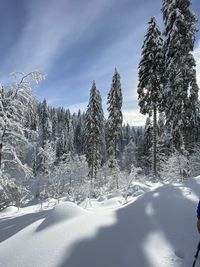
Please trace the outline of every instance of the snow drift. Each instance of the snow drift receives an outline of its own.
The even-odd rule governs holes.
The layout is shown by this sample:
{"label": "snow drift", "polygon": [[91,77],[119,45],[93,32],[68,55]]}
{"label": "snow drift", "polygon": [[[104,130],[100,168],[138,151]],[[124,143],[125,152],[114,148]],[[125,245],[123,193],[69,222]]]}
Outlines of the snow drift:
{"label": "snow drift", "polygon": [[37,231],[39,231],[54,225],[64,222],[66,223],[68,221],[76,217],[83,215],[86,211],[85,212],[82,208],[71,202],[64,202],[66,203],[61,203],[53,208],[49,213],[42,223],[41,223],[37,229]]}
{"label": "snow drift", "polygon": [[[185,267],[192,266],[194,256],[199,239],[196,228],[196,208],[199,197],[200,187],[200,177],[180,184],[166,185],[153,189],[141,196],[135,201],[125,205],[116,208],[116,198],[113,202],[114,207],[99,205],[99,200],[96,207],[94,200],[88,212],[71,203],[64,203],[57,206],[53,209],[49,211],[37,211],[33,208],[32,213],[17,215],[14,214],[12,218],[0,217],[0,237],[7,233],[0,245],[0,266],[5,267],[86,267],[130,267],[134,266],[141,267]],[[37,231],[43,224],[45,231]]]}

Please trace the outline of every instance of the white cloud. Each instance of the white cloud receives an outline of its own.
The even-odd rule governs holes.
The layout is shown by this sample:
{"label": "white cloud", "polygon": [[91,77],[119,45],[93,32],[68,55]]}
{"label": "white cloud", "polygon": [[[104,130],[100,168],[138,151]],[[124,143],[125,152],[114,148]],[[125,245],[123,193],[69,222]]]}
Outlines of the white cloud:
{"label": "white cloud", "polygon": [[145,125],[146,117],[146,116],[140,114],[138,110],[139,109],[131,109],[129,110],[123,110],[123,123],[127,123],[127,122],[132,126],[143,126]]}

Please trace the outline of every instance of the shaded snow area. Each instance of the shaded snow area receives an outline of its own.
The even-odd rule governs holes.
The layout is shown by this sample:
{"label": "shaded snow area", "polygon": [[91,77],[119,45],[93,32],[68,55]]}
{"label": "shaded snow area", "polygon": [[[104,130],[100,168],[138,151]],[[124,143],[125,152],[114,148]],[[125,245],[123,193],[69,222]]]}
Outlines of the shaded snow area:
{"label": "shaded snow area", "polygon": [[[199,197],[200,187],[200,176],[182,184],[164,185],[158,186],[125,204],[121,196],[116,194],[108,197],[102,197],[98,200],[91,200],[89,205],[83,202],[81,206],[68,202],[62,202],[54,207],[41,210],[38,205],[25,208],[18,211],[12,206],[0,214],[0,266],[5,267],[124,267],[187,267],[192,265],[200,235],[196,232],[196,208]],[[196,265],[200,266],[200,260]],[[89,207],[84,210],[84,206]]]}

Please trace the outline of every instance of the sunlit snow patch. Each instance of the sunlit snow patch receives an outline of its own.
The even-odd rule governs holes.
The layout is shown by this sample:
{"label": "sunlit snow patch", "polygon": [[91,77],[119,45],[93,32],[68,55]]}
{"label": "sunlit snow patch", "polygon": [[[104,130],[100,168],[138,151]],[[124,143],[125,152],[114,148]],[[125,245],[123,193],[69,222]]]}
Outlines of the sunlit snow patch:
{"label": "sunlit snow patch", "polygon": [[2,214],[2,216],[6,216],[11,215],[18,212],[18,208],[14,206],[10,206],[6,208],[0,213],[0,217]]}
{"label": "sunlit snow patch", "polygon": [[155,192],[154,194],[153,192],[153,197],[156,198],[160,196],[160,193],[159,192]]}
{"label": "sunlit snow patch", "polygon": [[190,188],[183,186],[181,186],[179,187],[182,192],[182,195],[189,200],[195,202],[193,203],[197,203],[199,201],[199,197],[196,193],[195,195],[195,191]]}
{"label": "sunlit snow patch", "polygon": [[155,267],[160,266],[165,267],[169,267],[169,261],[173,262],[182,260],[178,256],[173,253],[173,250],[170,244],[165,237],[162,232],[154,232],[149,234],[143,246],[144,251],[147,258],[151,265],[151,266]]}
{"label": "sunlit snow patch", "polygon": [[37,231],[43,230],[44,229],[50,226],[52,226],[62,222],[66,222],[76,217],[83,215],[86,211],[82,209],[82,208],[71,202],[64,202],[66,203],[61,203],[53,208],[49,213],[45,219],[39,226],[37,229]]}

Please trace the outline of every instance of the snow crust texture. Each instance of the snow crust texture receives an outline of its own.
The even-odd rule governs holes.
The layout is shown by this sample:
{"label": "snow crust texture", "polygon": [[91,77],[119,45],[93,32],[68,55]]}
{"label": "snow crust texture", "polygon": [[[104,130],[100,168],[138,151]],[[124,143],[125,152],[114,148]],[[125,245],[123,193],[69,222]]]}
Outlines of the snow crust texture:
{"label": "snow crust texture", "polygon": [[[182,184],[167,184],[152,187],[152,190],[124,205],[121,195],[118,200],[116,194],[113,200],[109,198],[109,203],[102,197],[102,203],[98,200],[92,200],[89,210],[85,210],[75,204],[67,202],[62,202],[52,209],[46,210],[42,210],[36,206],[29,207],[18,212],[6,215],[1,212],[0,219],[0,267],[7,267],[127,267],[184,267],[192,266],[197,245],[199,241],[199,235],[196,229],[196,207],[199,199],[200,185],[200,177],[186,181]],[[200,261],[198,261],[196,266],[200,266]]]}

